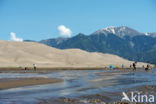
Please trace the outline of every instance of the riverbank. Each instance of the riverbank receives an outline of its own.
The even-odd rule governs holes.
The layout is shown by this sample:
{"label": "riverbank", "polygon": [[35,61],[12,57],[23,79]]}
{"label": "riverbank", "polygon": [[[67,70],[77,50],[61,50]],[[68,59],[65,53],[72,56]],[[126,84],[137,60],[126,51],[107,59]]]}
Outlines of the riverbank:
{"label": "riverbank", "polygon": [[[23,72],[48,72],[62,70],[100,70],[111,69],[108,67],[37,67],[37,70],[35,71],[33,69],[33,67],[27,67],[27,70],[24,69],[26,68],[22,68],[22,69],[18,67],[0,67],[0,73],[1,71],[5,71],[8,72],[6,71],[11,72],[12,71]],[[114,69],[123,70],[124,71],[128,70],[132,70],[134,68],[124,67],[126,68],[116,67],[112,68]],[[144,69],[141,67],[137,67],[137,69]]]}

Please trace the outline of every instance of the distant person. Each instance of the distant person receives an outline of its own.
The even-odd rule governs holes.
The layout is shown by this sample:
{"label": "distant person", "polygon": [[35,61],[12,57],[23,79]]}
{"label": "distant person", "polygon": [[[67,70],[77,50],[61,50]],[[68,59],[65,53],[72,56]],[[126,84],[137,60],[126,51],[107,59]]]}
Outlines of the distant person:
{"label": "distant person", "polygon": [[122,64],[122,70],[124,68],[124,64]]}
{"label": "distant person", "polygon": [[19,69],[22,70],[22,66],[19,66]]}
{"label": "distant person", "polygon": [[25,67],[25,71],[26,70],[29,68]]}
{"label": "distant person", "polygon": [[35,63],[34,65],[33,63],[34,70],[35,72],[37,68]]}
{"label": "distant person", "polygon": [[145,67],[145,71],[151,70],[150,69],[150,64],[147,64],[146,69]]}
{"label": "distant person", "polygon": [[134,62],[133,65],[133,71],[136,71],[136,66],[137,62]]}

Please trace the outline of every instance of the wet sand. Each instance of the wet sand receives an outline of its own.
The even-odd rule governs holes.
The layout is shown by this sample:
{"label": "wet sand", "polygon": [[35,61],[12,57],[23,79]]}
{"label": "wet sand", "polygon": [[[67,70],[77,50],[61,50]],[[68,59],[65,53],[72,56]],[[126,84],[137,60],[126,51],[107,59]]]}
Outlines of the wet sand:
{"label": "wet sand", "polygon": [[[125,69],[121,70],[119,69],[114,71],[102,72],[103,73],[99,72],[101,73],[96,73],[96,75],[101,76],[108,76],[113,74],[124,73],[130,73],[143,72],[148,72],[144,70],[139,70],[133,71],[133,69]],[[150,71],[150,70],[149,69],[149,71]]]}
{"label": "wet sand", "polygon": [[[109,69],[109,67],[37,67],[37,71],[48,71],[63,70],[94,70],[105,69]],[[20,72],[25,71],[24,69],[23,67],[22,70],[17,67],[0,67],[0,71],[11,71],[9,72],[14,71],[19,71]],[[28,71],[33,71],[33,67],[27,67],[28,70],[25,70]],[[120,69],[122,68],[117,68]]]}
{"label": "wet sand", "polygon": [[27,86],[38,85],[43,84],[47,84],[60,82],[64,81],[60,79],[55,79],[41,78],[19,78],[21,79],[17,78],[9,78],[5,79],[0,79],[0,90],[6,89],[20,87]]}
{"label": "wet sand", "polygon": [[[58,71],[73,70],[102,70],[111,69],[108,67],[37,67],[37,70],[35,71],[34,72],[33,67],[27,67],[27,70],[24,70],[24,68],[20,69],[17,67],[0,67],[0,73],[4,72],[7,73],[45,73]],[[117,67],[113,68],[116,69],[121,72],[125,72],[132,71],[134,70],[131,68],[124,68]],[[140,67],[136,68],[139,69],[143,69]],[[112,68],[111,70],[113,70]],[[108,73],[110,73],[109,71]]]}

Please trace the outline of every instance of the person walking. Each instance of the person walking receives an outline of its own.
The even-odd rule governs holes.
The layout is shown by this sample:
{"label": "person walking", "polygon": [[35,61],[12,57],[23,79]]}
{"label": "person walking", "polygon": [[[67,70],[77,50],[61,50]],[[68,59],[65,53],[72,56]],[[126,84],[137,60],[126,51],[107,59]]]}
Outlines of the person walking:
{"label": "person walking", "polygon": [[23,69],[22,66],[19,66],[19,69],[22,70]]}
{"label": "person walking", "polygon": [[134,62],[133,65],[133,71],[136,71],[136,66],[137,62]]}
{"label": "person walking", "polygon": [[150,69],[150,64],[147,64],[146,69],[145,67],[145,71],[151,70]]}
{"label": "person walking", "polygon": [[122,69],[124,69],[124,64],[122,64]]}
{"label": "person walking", "polygon": [[37,68],[36,64],[33,64],[34,70],[35,72],[37,69]]}

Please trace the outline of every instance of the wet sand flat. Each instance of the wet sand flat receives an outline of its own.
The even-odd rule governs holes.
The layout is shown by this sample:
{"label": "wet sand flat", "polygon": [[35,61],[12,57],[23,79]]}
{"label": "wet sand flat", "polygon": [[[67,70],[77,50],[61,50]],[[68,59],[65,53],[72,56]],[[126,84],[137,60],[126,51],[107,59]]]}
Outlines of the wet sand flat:
{"label": "wet sand flat", "polygon": [[27,86],[38,85],[43,84],[47,84],[61,82],[63,81],[60,79],[55,79],[41,78],[19,78],[21,79],[17,78],[9,78],[5,79],[0,79],[0,90],[6,89],[20,87]]}

